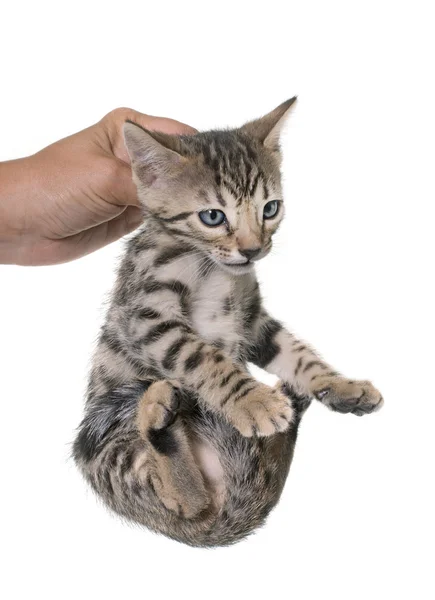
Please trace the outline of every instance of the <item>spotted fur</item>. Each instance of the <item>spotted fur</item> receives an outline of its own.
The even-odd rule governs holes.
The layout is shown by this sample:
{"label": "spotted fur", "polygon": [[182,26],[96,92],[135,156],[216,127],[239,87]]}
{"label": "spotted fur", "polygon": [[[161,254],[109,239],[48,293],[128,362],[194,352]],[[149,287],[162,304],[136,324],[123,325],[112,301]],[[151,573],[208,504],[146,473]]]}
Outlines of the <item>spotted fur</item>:
{"label": "spotted fur", "polygon": [[[195,547],[235,543],[261,525],[280,497],[291,461],[300,418],[314,397],[338,412],[368,413],[380,407],[383,398],[370,383],[350,381],[340,376],[306,344],[298,340],[264,310],[253,264],[271,250],[272,237],[284,215],[280,170],[279,131],[294,101],[294,97],[262,118],[236,130],[204,132],[190,137],[177,137],[143,130],[132,122],[125,125],[125,138],[132,162],[133,175],[144,212],[144,226],[127,245],[93,363],[84,416],[74,446],[74,457],[84,476],[109,507],[122,516]],[[246,368],[249,361],[279,376],[281,382],[273,389],[255,380]],[[226,221],[211,228],[199,219],[201,211],[223,211]],[[276,216],[263,219],[264,208],[269,201],[279,201]]]}

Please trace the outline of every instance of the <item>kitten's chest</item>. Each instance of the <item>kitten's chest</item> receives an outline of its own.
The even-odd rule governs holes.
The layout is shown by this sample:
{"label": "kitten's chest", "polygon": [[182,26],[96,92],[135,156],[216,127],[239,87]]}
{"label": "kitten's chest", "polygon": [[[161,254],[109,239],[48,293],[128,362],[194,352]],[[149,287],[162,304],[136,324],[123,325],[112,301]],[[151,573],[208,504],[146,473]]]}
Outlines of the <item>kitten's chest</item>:
{"label": "kitten's chest", "polygon": [[203,340],[216,344],[234,357],[239,355],[240,348],[244,341],[244,331],[240,297],[243,292],[243,287],[242,283],[217,270],[200,283],[193,297],[191,314],[192,326]]}

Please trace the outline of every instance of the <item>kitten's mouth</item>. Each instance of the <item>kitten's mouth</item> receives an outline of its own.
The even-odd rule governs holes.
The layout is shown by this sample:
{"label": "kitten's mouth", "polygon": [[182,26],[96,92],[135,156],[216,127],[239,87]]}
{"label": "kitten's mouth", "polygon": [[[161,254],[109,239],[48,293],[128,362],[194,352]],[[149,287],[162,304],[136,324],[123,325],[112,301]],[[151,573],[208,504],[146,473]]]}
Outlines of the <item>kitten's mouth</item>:
{"label": "kitten's mouth", "polygon": [[223,263],[228,266],[241,267],[251,264],[252,264],[252,262],[251,260],[247,260],[243,262],[233,263]]}
{"label": "kitten's mouth", "polygon": [[221,265],[228,270],[233,273],[241,273],[239,274],[245,273],[251,270],[254,265],[254,262],[250,260],[246,260],[245,262],[234,263],[230,263],[222,262]]}

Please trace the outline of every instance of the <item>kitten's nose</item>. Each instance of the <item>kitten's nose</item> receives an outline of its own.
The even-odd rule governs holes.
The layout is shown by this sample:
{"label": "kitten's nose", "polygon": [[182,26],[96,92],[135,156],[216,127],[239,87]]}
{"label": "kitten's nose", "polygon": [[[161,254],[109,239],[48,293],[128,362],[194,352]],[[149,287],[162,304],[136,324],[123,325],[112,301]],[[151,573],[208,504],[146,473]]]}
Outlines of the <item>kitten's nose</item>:
{"label": "kitten's nose", "polygon": [[240,249],[239,248],[239,253],[245,257],[249,260],[250,260],[256,257],[261,251],[261,247],[258,248]]}

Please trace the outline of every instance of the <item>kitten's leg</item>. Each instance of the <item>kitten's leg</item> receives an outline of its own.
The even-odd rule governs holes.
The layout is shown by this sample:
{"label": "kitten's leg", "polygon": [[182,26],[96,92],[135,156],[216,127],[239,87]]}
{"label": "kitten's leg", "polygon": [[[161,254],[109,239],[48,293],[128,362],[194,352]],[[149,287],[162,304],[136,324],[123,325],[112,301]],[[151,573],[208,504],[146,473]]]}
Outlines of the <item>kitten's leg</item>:
{"label": "kitten's leg", "polygon": [[262,311],[255,326],[254,342],[251,348],[249,360],[268,371],[277,375],[285,382],[293,386],[303,394],[314,397],[333,410],[344,413],[352,413],[358,415],[367,414],[379,409],[383,403],[382,397],[378,390],[368,381],[356,381],[345,378],[319,357],[317,353],[305,343],[299,340],[263,311]]}
{"label": "kitten's leg", "polygon": [[259,435],[266,436],[286,430],[293,417],[293,410],[289,399],[278,389],[274,390],[254,379],[246,370],[243,365],[237,364],[217,348],[202,341],[182,323],[175,321],[166,321],[156,325],[155,330],[145,336],[147,358],[159,364],[167,379],[179,381],[183,387],[192,390],[213,411],[221,414],[245,436]]}
{"label": "kitten's leg", "polygon": [[209,505],[210,499],[205,487],[203,478],[193,457],[182,421],[177,416],[179,405],[179,397],[176,384],[168,381],[158,381],[153,383],[143,395],[138,405],[137,420],[137,425],[142,437],[148,444],[152,457],[149,475],[155,491],[162,503],[170,510],[187,519],[193,518]]}

